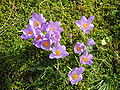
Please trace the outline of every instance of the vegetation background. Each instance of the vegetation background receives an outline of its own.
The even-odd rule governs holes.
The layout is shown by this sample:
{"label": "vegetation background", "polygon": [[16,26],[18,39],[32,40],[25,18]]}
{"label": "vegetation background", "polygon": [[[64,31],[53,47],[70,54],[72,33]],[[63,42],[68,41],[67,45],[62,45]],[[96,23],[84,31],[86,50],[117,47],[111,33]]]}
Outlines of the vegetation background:
{"label": "vegetation background", "polygon": [[[120,41],[120,4],[119,0],[0,0],[0,90],[118,90],[120,83],[120,53],[119,49]],[[45,17],[47,21],[61,21],[61,27],[64,28],[64,32],[62,34],[61,44],[67,46],[67,51],[71,54],[65,58],[59,59],[55,59],[51,60],[48,56],[52,52],[39,49],[32,45],[32,39],[27,40],[23,40],[19,37],[22,34],[21,29],[24,29],[28,23],[29,18],[31,18],[33,12],[42,13],[44,17]],[[90,65],[83,65],[79,63],[79,56],[73,52],[73,47],[77,41],[87,43],[87,38],[93,38],[97,44],[94,46],[89,48],[90,53],[94,55],[94,64],[89,66]],[[79,20],[82,15],[88,17],[94,15],[96,16],[93,22],[95,28],[91,30],[91,34],[84,34],[83,31],[78,28],[75,24],[75,20]],[[83,74],[84,79],[75,85],[71,85],[69,81],[67,75],[70,70],[76,67],[80,67],[81,66],[85,66],[85,71]],[[69,38],[69,34],[73,35],[72,39]]]}

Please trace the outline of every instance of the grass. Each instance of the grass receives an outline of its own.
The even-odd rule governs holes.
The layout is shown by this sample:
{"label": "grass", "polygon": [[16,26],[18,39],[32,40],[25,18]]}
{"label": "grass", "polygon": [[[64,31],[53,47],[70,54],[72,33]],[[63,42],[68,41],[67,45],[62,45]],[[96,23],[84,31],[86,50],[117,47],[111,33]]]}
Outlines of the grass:
{"label": "grass", "polygon": [[[43,90],[101,90],[118,90],[119,88],[120,72],[119,74],[120,64],[119,50],[120,40],[120,16],[119,18],[120,10],[120,6],[119,8],[120,2],[117,0],[2,0],[0,3],[0,61],[0,89],[3,90]],[[61,27],[64,28],[64,32],[62,34],[61,44],[65,45],[70,55],[64,58],[51,60],[48,57],[51,52],[39,49],[32,45],[32,39],[27,40],[23,40],[19,37],[22,34],[21,29],[24,29],[28,23],[29,17],[30,19],[33,12],[42,13],[45,18],[49,21],[61,21]],[[86,38],[92,38],[96,41],[96,45],[90,48],[90,52],[94,57],[94,64],[90,66],[86,65],[79,64],[79,55],[73,53],[73,48],[76,42],[78,41],[86,43]],[[95,19],[93,23],[95,26],[95,28],[91,30],[91,33],[86,35],[74,24],[75,20],[79,20],[82,15],[87,17],[95,15]],[[71,85],[69,81],[67,75],[70,70],[76,67],[80,67],[81,66],[85,66],[85,71],[83,74],[84,79],[75,85]],[[73,33],[72,44],[70,41],[69,34]]]}

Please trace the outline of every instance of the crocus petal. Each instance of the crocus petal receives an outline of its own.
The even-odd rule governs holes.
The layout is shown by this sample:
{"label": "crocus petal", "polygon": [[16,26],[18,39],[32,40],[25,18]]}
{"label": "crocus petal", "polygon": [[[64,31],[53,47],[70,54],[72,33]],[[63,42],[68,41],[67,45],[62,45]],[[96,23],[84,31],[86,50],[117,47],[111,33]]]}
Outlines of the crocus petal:
{"label": "crocus petal", "polygon": [[88,18],[88,23],[91,24],[94,19],[95,16],[92,16]]}
{"label": "crocus petal", "polygon": [[32,16],[33,18],[37,19],[38,17],[38,15],[34,12],[33,11]]}
{"label": "crocus petal", "polygon": [[87,18],[84,16],[82,16],[80,20],[81,24],[83,24],[87,22]]}
{"label": "crocus petal", "polygon": [[88,28],[87,27],[86,32],[94,28],[94,25],[92,24],[90,24]]}
{"label": "crocus petal", "polygon": [[80,21],[75,21],[76,24],[79,28],[81,24]]}
{"label": "crocus petal", "polygon": [[81,72],[81,75],[84,71],[84,67],[79,67],[78,69],[80,74]]}
{"label": "crocus petal", "polygon": [[30,39],[25,35],[24,35],[19,36],[23,39]]}
{"label": "crocus petal", "polygon": [[54,59],[54,54],[52,52],[49,56],[50,59]]}
{"label": "crocus petal", "polygon": [[86,64],[88,65],[92,65],[93,63],[93,61],[89,60],[91,61],[87,61]]}
{"label": "crocus petal", "polygon": [[91,54],[90,53],[87,57],[87,58],[92,59],[93,59],[93,55]]}

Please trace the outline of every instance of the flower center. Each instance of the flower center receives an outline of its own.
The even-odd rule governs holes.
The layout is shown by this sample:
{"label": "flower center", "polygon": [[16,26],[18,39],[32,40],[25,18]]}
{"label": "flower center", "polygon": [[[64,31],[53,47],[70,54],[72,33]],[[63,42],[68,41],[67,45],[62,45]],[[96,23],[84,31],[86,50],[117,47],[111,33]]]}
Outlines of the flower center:
{"label": "flower center", "polygon": [[47,41],[46,41],[43,43],[45,47],[48,47],[49,46],[49,42]]}
{"label": "flower center", "polygon": [[39,22],[37,20],[34,24],[35,26],[39,26]]}
{"label": "flower center", "polygon": [[36,40],[42,39],[42,38],[39,34],[36,39],[38,39]]}
{"label": "flower center", "polygon": [[57,29],[55,28],[51,28],[50,31],[55,30]]}
{"label": "flower center", "polygon": [[85,57],[82,59],[82,61],[87,62],[89,59]]}
{"label": "flower center", "polygon": [[31,35],[33,33],[30,31],[27,33]]}
{"label": "flower center", "polygon": [[57,50],[56,49],[56,53],[55,51],[56,55],[60,55],[61,53],[61,51]]}
{"label": "flower center", "polygon": [[73,74],[72,77],[73,79],[77,79],[78,77],[78,75],[77,74]]}
{"label": "flower center", "polygon": [[77,47],[77,51],[80,51],[82,48],[83,47]]}
{"label": "flower center", "polygon": [[85,29],[86,28],[88,27],[88,23],[87,25],[86,23],[82,25]]}

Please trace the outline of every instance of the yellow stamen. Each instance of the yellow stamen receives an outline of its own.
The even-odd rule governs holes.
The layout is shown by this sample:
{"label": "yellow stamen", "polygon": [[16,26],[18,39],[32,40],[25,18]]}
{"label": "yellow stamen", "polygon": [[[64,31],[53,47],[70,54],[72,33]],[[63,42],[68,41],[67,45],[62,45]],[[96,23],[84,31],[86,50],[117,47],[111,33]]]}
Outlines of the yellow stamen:
{"label": "yellow stamen", "polygon": [[37,38],[37,40],[41,39],[41,36],[37,36],[36,40]]}
{"label": "yellow stamen", "polygon": [[61,53],[61,51],[57,50],[56,49],[56,53],[55,51],[56,55],[60,55]]}
{"label": "yellow stamen", "polygon": [[78,77],[78,75],[77,74],[73,74],[72,77],[73,79],[77,79]]}
{"label": "yellow stamen", "polygon": [[30,32],[29,30],[28,34],[32,34],[31,30]]}
{"label": "yellow stamen", "polygon": [[39,26],[39,22],[37,20],[34,24],[35,26]]}
{"label": "yellow stamen", "polygon": [[50,31],[55,30],[57,29],[55,28],[51,28]]}
{"label": "yellow stamen", "polygon": [[42,44],[46,47],[50,46],[49,45],[49,42],[47,41],[46,41]]}
{"label": "yellow stamen", "polygon": [[89,59],[85,57],[82,59],[82,61],[87,62]]}
{"label": "yellow stamen", "polygon": [[82,48],[83,47],[77,47],[77,51],[80,51]]}
{"label": "yellow stamen", "polygon": [[88,24],[86,23],[85,22],[82,26],[85,28],[88,28]]}

